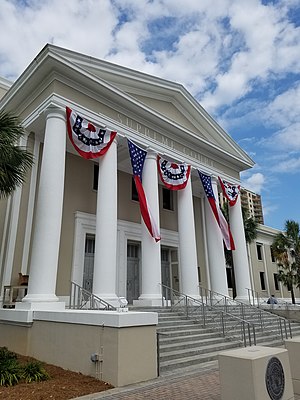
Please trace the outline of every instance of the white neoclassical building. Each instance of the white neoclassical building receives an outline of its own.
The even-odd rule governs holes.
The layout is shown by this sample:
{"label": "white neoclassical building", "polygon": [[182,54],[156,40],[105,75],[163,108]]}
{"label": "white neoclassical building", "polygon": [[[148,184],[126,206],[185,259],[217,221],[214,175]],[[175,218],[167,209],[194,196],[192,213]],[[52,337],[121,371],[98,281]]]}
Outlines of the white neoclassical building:
{"label": "white neoclassical building", "polygon": [[[253,166],[252,160],[198,103],[182,85],[47,44],[12,86],[2,80],[0,108],[16,113],[23,123],[28,135],[23,141],[34,154],[35,163],[25,184],[15,192],[11,198],[1,204],[1,297],[5,285],[18,285],[19,274],[29,276],[28,292],[16,307],[29,310],[62,309],[69,302],[70,282],[74,282],[113,304],[120,297],[125,297],[131,305],[160,305],[164,285],[194,297],[199,296],[199,284],[227,296],[228,290],[222,235],[205,194],[199,177],[198,170],[210,176],[215,197],[220,190],[218,176],[234,184],[240,184],[240,172]],[[67,136],[66,121],[66,106],[94,125],[118,132],[107,152],[99,158],[87,159],[80,156]],[[233,252],[237,298],[247,298],[246,288],[251,288],[251,283],[239,198],[236,205],[230,209],[230,225],[236,248]],[[160,231],[161,240],[156,243],[142,221],[127,144],[128,139],[147,152],[143,172],[142,181],[148,204]],[[158,174],[157,155],[171,162],[191,165],[191,173],[185,189],[174,191],[164,186]]]}
{"label": "white neoclassical building", "polygon": [[[253,167],[253,161],[212,118],[182,85],[132,70],[51,45],[46,45],[14,84],[0,78],[0,109],[16,113],[27,131],[21,143],[33,153],[35,162],[24,185],[16,190],[10,198],[0,201],[0,304],[13,302],[15,308],[0,308],[0,345],[22,354],[86,374],[100,377],[118,386],[155,378],[157,373],[156,313],[135,311],[74,309],[68,307],[72,299],[71,287],[82,288],[114,306],[123,298],[135,306],[160,306],[172,289],[199,300],[199,285],[223,295],[232,295],[232,275],[225,262],[224,242],[232,246],[226,223],[222,224],[218,211],[218,195],[225,180],[236,186],[240,184],[240,172]],[[235,248],[233,252],[235,292],[238,299],[248,301],[249,288],[266,297],[273,293],[278,297],[288,298],[289,294],[277,281],[277,265],[272,257],[271,246],[276,230],[259,225],[257,240],[248,247],[245,242],[240,196],[229,210],[230,227]],[[179,182],[180,190],[173,190],[175,182]],[[136,156],[128,151],[131,142]]]}

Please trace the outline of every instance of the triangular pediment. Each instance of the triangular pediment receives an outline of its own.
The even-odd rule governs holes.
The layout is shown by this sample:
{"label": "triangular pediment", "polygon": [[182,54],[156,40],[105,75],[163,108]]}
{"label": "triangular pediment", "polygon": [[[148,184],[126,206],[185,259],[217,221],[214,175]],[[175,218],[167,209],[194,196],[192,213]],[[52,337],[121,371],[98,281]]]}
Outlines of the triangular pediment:
{"label": "triangular pediment", "polygon": [[254,164],[252,160],[200,105],[193,97],[182,85],[137,71],[94,58],[88,57],[81,54],[58,48],[54,46],[53,51],[57,52],[62,56],[94,76],[98,77],[109,84],[130,96],[145,106],[159,114],[173,123],[177,124],[192,133],[196,136],[235,157],[244,161],[249,165]]}
{"label": "triangular pediment", "polygon": [[[255,164],[252,160],[201,106],[189,92],[180,84],[163,79],[78,53],[51,45],[46,45],[36,58],[39,64],[32,62],[19,81],[12,92],[12,96],[25,81],[30,74],[34,74],[35,86],[38,78],[42,83],[46,75],[49,76],[55,69],[60,77],[64,77],[64,82],[72,82],[72,87],[85,88],[89,87],[101,100],[117,107],[121,110],[128,110],[131,116],[142,124],[151,123],[150,129],[159,131],[162,135],[166,134],[179,143],[183,142],[191,149],[197,149],[201,152],[223,163],[235,165],[236,171],[247,169]],[[25,97],[26,91],[22,91]],[[28,83],[28,88],[32,90]]]}

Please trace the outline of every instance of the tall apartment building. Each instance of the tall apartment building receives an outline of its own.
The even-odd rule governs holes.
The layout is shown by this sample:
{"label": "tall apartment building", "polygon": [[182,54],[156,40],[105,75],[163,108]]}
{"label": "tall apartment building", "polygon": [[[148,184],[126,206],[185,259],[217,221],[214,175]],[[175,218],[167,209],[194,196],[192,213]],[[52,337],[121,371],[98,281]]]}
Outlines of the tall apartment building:
{"label": "tall apartment building", "polygon": [[261,196],[250,191],[246,189],[241,189],[241,201],[242,207],[246,208],[248,210],[249,216],[250,217],[254,218],[257,222],[263,225],[264,223],[263,213],[262,206]]}
{"label": "tall apartment building", "polygon": [[[261,196],[255,193],[243,188],[242,190],[241,188],[241,201],[242,207],[246,209],[248,212],[248,216],[255,219],[257,222],[263,225],[264,223],[263,212],[262,205]],[[219,202],[221,209],[227,200],[224,196],[222,192],[219,192]]]}

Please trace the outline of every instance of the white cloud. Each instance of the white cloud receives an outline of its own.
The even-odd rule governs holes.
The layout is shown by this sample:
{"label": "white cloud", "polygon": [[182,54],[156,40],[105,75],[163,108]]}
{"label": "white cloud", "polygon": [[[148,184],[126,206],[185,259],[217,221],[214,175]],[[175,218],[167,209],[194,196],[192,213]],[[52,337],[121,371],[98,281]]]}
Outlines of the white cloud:
{"label": "white cloud", "polygon": [[275,171],[283,173],[300,173],[300,157],[296,158],[295,156],[294,158],[290,158],[277,164],[274,168]]}
{"label": "white cloud", "polygon": [[104,57],[109,51],[113,42],[112,31],[118,22],[117,14],[109,0],[91,0],[83,2],[79,0],[66,1],[56,0],[32,0],[28,3],[31,7],[25,7],[25,3],[7,0],[1,0],[0,27],[0,74],[9,77],[16,77],[44,46],[48,42],[90,55]]}
{"label": "white cloud", "polygon": [[264,113],[264,117],[266,121],[270,124],[276,125],[280,127],[284,127],[291,123],[300,122],[300,82],[294,86],[290,88],[276,97],[275,97],[273,101],[269,104]]}
{"label": "white cloud", "polygon": [[265,178],[263,174],[259,172],[255,173],[254,173],[249,177],[245,179],[242,179],[242,186],[246,188],[246,189],[258,194],[260,194],[265,182]]}
{"label": "white cloud", "polygon": [[264,217],[269,216],[275,212],[277,209],[278,211],[278,205],[274,204],[270,204],[264,205],[263,203],[263,213]]}
{"label": "white cloud", "polygon": [[[259,0],[215,0],[213,6],[210,0],[137,0],[91,0],[83,2],[79,0],[66,1],[56,0],[32,0],[27,2],[31,7],[25,7],[21,1],[1,0],[0,31],[0,74],[9,77],[18,75],[48,41],[52,43],[94,56],[107,59],[127,66],[183,83],[195,95],[202,94],[202,104],[211,110],[226,104],[230,104],[253,90],[254,80],[265,79],[272,73],[277,73],[286,70],[300,70],[299,30],[287,20],[286,14],[288,10],[286,2],[264,5]],[[155,35],[155,23],[161,23]],[[164,33],[159,36],[161,29]]]}

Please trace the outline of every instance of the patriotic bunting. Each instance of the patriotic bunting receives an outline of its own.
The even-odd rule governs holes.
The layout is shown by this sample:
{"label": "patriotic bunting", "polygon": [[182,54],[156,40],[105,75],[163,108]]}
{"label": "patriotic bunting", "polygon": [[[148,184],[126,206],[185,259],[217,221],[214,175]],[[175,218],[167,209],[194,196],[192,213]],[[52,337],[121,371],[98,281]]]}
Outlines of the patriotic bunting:
{"label": "patriotic bunting", "polygon": [[217,222],[220,228],[226,248],[229,250],[235,250],[235,247],[232,235],[228,224],[224,216],[217,203],[214,195],[211,181],[211,177],[203,173],[198,170],[199,175],[207,198]]}
{"label": "patriotic bunting", "polygon": [[167,188],[171,190],[178,190],[183,189],[186,187],[190,174],[191,166],[184,163],[182,164],[178,164],[162,159],[158,154],[157,159],[157,164],[160,177],[162,181]]}
{"label": "patriotic bunting", "polygon": [[235,205],[238,198],[238,196],[240,192],[240,185],[234,185],[224,180],[222,180],[219,176],[219,181],[224,195],[227,199],[229,203],[230,208],[231,207]]}
{"label": "patriotic bunting", "polygon": [[128,139],[128,145],[132,166],[134,178],[135,183],[138,195],[141,213],[142,217],[147,228],[150,234],[155,240],[157,242],[161,239],[159,231],[156,223],[151,213],[145,194],[142,184],[142,174],[144,163],[147,153],[147,152],[137,146],[132,142]]}
{"label": "patriotic bunting", "polygon": [[114,139],[117,133],[117,132],[104,129],[97,127],[80,116],[73,111],[68,107],[66,107],[67,121],[67,128],[69,137],[74,147],[80,155],[86,159],[93,159],[102,156],[106,153]]}

